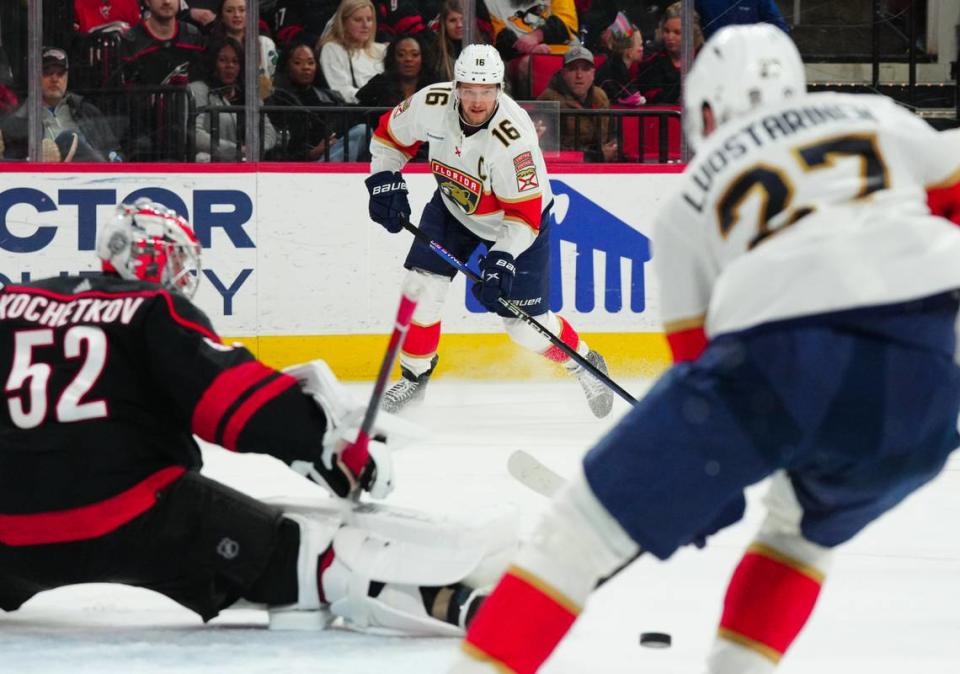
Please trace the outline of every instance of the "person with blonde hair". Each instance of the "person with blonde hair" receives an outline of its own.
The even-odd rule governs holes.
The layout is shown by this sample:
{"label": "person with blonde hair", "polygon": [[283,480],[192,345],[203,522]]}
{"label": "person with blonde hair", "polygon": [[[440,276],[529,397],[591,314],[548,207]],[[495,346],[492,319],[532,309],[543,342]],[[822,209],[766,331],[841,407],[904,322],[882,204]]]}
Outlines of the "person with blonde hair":
{"label": "person with blonde hair", "polygon": [[462,42],[464,31],[464,17],[462,0],[444,0],[441,6],[438,18],[436,32],[436,52],[437,58],[436,67],[438,76],[445,81],[454,81],[454,64],[462,49]]}
{"label": "person with blonde hair", "polygon": [[[680,104],[681,82],[681,58],[682,48],[681,1],[673,3],[666,8],[656,30],[656,43],[658,47],[652,55],[642,63],[636,79],[634,88],[639,91],[648,104],[675,105]],[[695,51],[699,51],[704,41],[698,16],[695,12],[693,30]]]}
{"label": "person with blonde hair", "polygon": [[372,78],[383,71],[386,45],[375,42],[376,28],[376,16],[372,0],[343,0],[331,20],[329,30],[321,37],[318,47],[323,74],[330,88],[340,93],[347,103],[357,103],[356,92]]}

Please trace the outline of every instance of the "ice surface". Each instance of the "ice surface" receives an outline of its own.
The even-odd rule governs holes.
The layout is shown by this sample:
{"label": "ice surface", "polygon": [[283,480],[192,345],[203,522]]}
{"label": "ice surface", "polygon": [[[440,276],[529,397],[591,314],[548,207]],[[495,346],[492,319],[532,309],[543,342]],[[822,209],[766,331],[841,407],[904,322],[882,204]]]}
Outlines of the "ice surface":
{"label": "ice surface", "polygon": [[[252,610],[229,610],[205,627],[197,617],[162,596],[121,586],[87,585],[62,589],[37,596],[14,614],[0,614],[0,674],[197,672],[201,673],[418,674],[443,673],[456,644],[455,640],[374,637],[338,630],[314,633],[283,633],[264,630],[265,614]],[[946,473],[841,550],[812,620],[778,670],[786,674],[903,674],[956,674],[960,665],[960,459],[954,457]],[[532,523],[545,501],[514,482],[505,471],[507,455],[516,448],[526,449],[562,473],[571,474],[580,456],[615,419],[598,422],[592,417],[575,382],[562,380],[533,383],[471,383],[440,380],[431,383],[426,405],[409,416],[429,427],[433,434],[396,454],[397,487],[392,502],[457,515],[493,503],[519,507],[524,527]],[[753,488],[746,520],[714,538],[706,551],[682,550],[666,564],[643,558],[597,592],[572,633],[542,670],[544,674],[698,674],[716,625],[725,583],[762,514],[756,503],[761,488]],[[266,457],[232,455],[218,449],[206,451],[207,473],[259,497],[316,495],[318,489]],[[640,631],[671,632],[674,646],[664,651],[639,648]],[[624,387],[639,394],[645,384],[627,381]],[[627,406],[618,400],[613,416],[623,415]]]}

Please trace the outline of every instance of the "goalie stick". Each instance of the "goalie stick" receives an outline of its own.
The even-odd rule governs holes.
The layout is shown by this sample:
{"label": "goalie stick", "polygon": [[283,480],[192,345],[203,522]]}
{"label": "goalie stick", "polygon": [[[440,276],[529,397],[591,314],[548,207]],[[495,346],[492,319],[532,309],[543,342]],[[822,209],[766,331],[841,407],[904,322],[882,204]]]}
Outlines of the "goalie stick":
{"label": "goalie stick", "polygon": [[[497,301],[514,316],[528,325],[588,371],[595,378],[632,405],[636,403],[636,399],[609,377],[526,312],[513,301],[500,297]],[[403,227],[422,243],[446,262],[460,271],[471,281],[475,283],[481,282],[480,276],[476,273],[407,219],[403,219]]]}
{"label": "goalie stick", "polygon": [[524,450],[516,450],[508,457],[507,468],[510,475],[516,480],[531,490],[548,498],[552,498],[556,493],[566,482],[564,478]]}
{"label": "goalie stick", "polygon": [[[517,481],[531,490],[550,499],[566,484],[567,480],[526,451],[522,450],[515,450],[508,458],[507,467],[509,474]],[[629,559],[625,561],[611,573],[598,581],[597,588],[604,584],[632,563],[642,554],[642,550]],[[665,647],[670,645],[670,635],[666,633],[650,633],[657,635],[661,635],[666,639],[666,643],[654,644],[641,641],[642,645],[653,647]]]}
{"label": "goalie stick", "polygon": [[[402,290],[400,301],[392,332],[371,395],[370,400],[355,441],[351,443],[343,450],[341,457],[345,465],[356,475],[360,476],[369,459],[369,435],[375,421],[391,370],[410,325],[420,292],[420,286],[408,282]],[[359,497],[360,491],[355,492],[355,498]]]}

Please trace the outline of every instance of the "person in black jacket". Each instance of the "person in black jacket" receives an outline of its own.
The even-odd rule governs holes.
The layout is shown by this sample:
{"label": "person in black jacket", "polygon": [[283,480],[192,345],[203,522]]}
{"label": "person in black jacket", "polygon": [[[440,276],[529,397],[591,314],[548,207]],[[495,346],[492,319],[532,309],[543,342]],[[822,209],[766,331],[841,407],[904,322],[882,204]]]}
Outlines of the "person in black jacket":
{"label": "person in black jacket", "polygon": [[[68,91],[69,71],[68,57],[65,51],[57,47],[45,47],[42,51],[41,110],[44,138],[57,144],[61,161],[88,161],[92,162],[117,161],[122,160],[119,144],[111,124],[98,108],[79,95]],[[2,122],[2,130],[6,145],[4,157],[8,159],[26,158],[27,152],[29,99]],[[47,158],[57,159],[56,155]]]}
{"label": "person in black jacket", "polygon": [[420,89],[437,81],[431,51],[420,34],[401,36],[388,45],[384,59],[384,72],[375,76],[357,92],[358,103],[365,106],[393,107],[411,96]]}
{"label": "person in black jacket", "polygon": [[[345,116],[325,116],[317,107],[345,106],[346,102],[338,92],[322,86],[322,77],[313,49],[307,44],[297,44],[288,51],[280,67],[273,94],[265,103],[269,106],[282,106],[289,109],[281,111],[273,110],[268,114],[282,140],[272,158],[291,161],[344,161],[344,140],[339,137],[349,125]],[[364,125],[349,126],[349,150],[351,160],[356,160],[363,148]]]}

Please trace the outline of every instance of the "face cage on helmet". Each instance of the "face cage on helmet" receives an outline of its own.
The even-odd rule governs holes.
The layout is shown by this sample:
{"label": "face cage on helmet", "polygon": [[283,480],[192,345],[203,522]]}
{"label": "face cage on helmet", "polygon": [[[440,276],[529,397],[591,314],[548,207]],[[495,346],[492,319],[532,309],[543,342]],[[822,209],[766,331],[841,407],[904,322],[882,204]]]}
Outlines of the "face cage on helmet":
{"label": "face cage on helmet", "polygon": [[160,284],[169,290],[178,292],[189,298],[193,297],[199,285],[201,268],[199,255],[195,244],[175,243],[159,237],[151,237],[150,239],[137,241],[132,245],[131,258],[134,275],[141,280]]}

